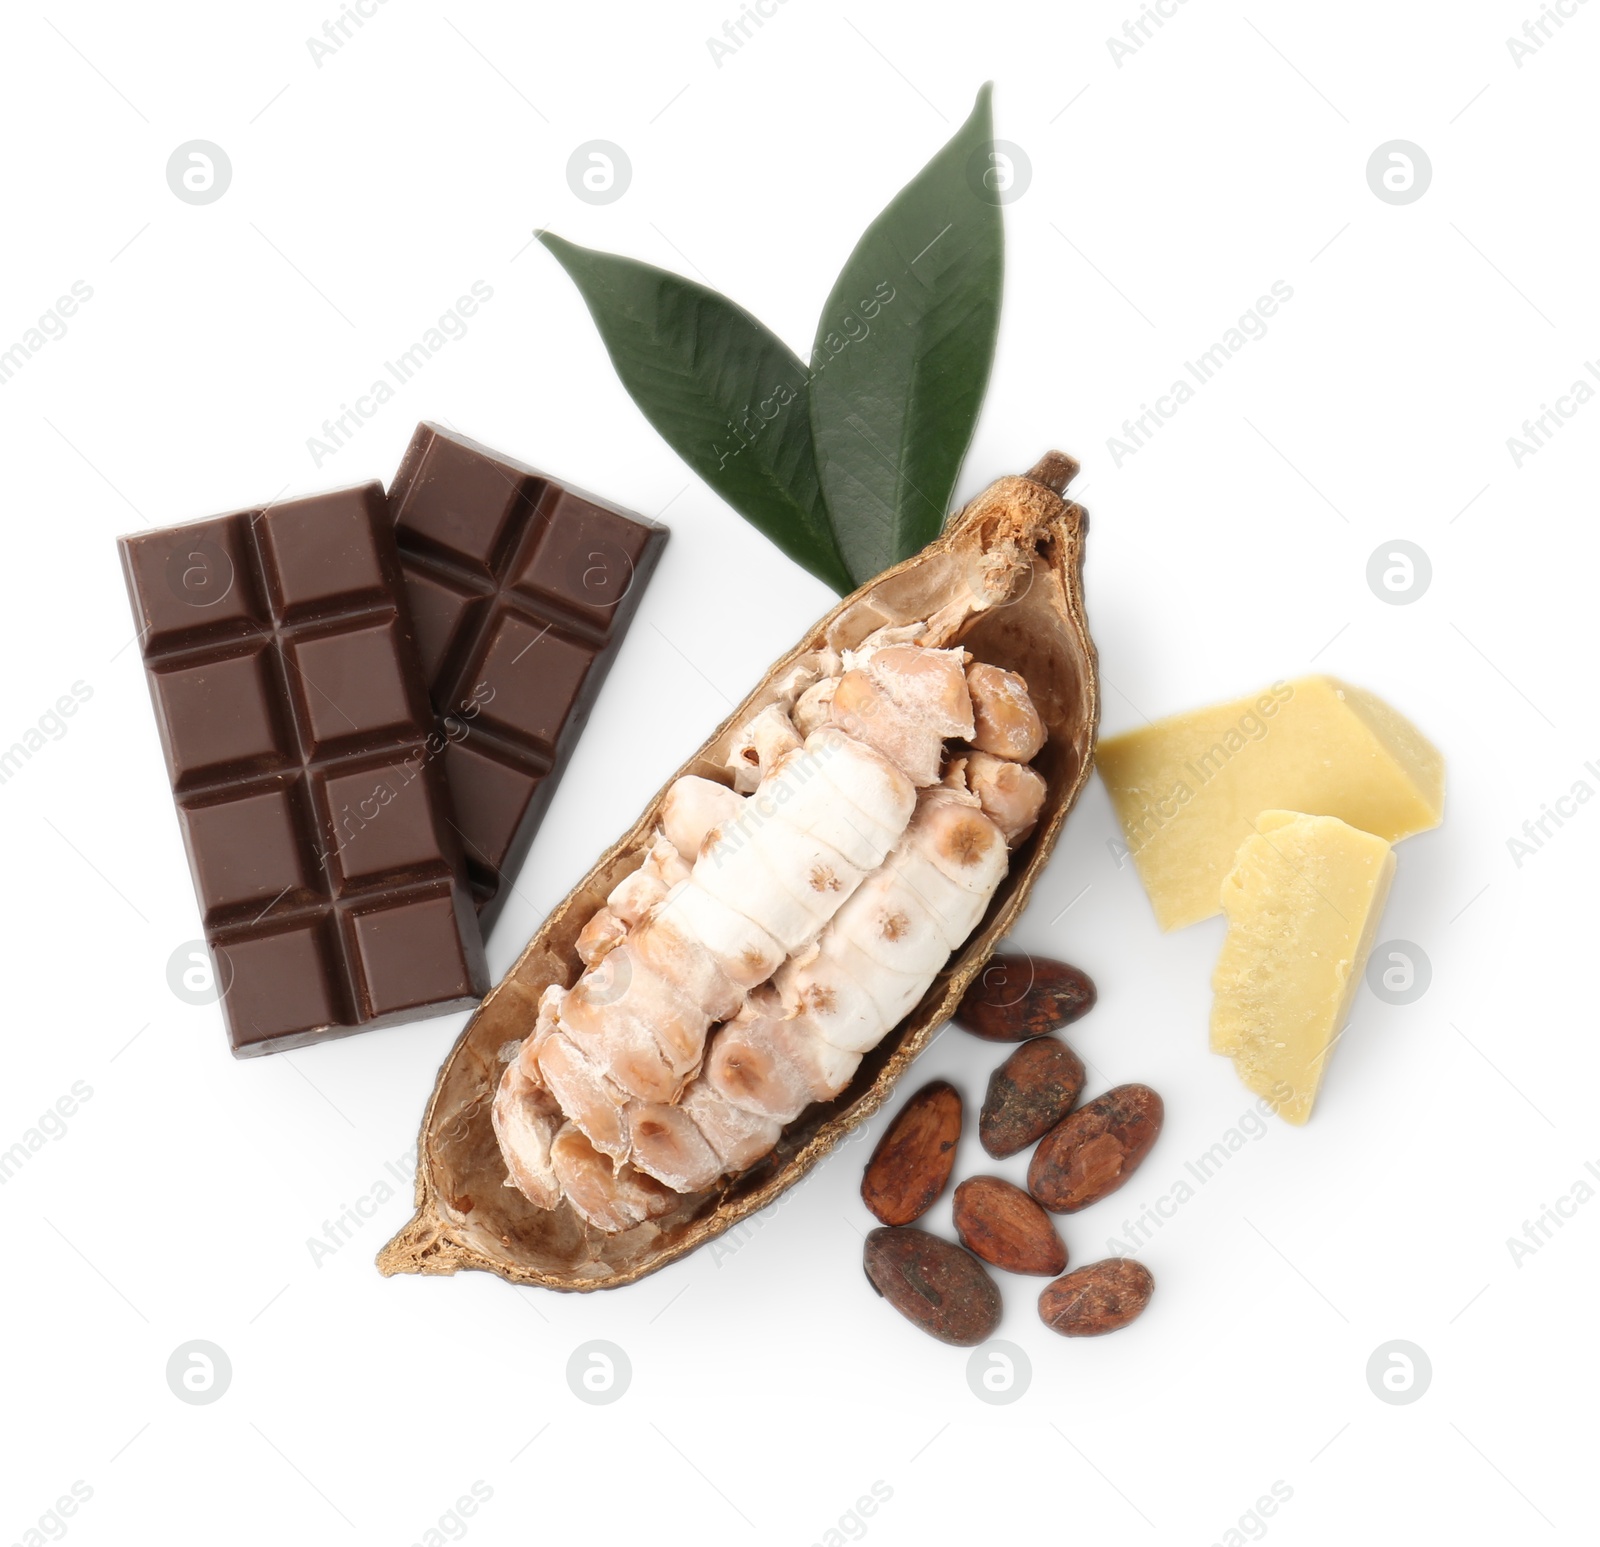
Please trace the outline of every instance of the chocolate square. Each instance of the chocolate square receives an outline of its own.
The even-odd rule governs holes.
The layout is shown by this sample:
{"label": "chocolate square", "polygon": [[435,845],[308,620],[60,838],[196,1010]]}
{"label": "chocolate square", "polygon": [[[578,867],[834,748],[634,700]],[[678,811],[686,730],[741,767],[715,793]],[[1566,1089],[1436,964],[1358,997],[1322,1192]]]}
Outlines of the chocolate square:
{"label": "chocolate square", "polygon": [[445,748],[444,763],[452,794],[456,825],[469,861],[492,864],[494,856],[507,853],[547,780],[493,754],[481,737],[471,741],[453,742]]}
{"label": "chocolate square", "polygon": [[454,905],[448,893],[422,897],[401,904],[353,912],[352,921],[358,961],[368,997],[378,1014],[396,1015],[414,1007],[469,995],[472,991],[471,967],[463,955],[455,960],[428,947],[428,942],[450,932]]}
{"label": "chocolate square", "polygon": [[242,794],[180,808],[180,817],[206,922],[211,924],[231,915],[264,914],[275,904],[307,899],[322,887],[303,815],[297,814],[296,789],[285,780]]}
{"label": "chocolate square", "polygon": [[293,622],[337,604],[344,612],[360,606],[383,605],[387,599],[387,584],[377,548],[377,516],[381,516],[381,497],[376,486],[370,484],[269,507],[258,520],[268,560],[267,570],[277,615]]}
{"label": "chocolate square", "polygon": [[431,718],[408,692],[398,647],[398,624],[393,618],[366,626],[294,640],[288,649],[292,680],[314,756],[320,757],[345,745],[383,740],[415,739],[428,733]]}
{"label": "chocolate square", "polygon": [[567,490],[558,490],[541,507],[538,538],[516,572],[516,588],[535,602],[549,602],[568,609],[600,629],[608,626],[615,610],[632,588],[652,537],[650,529]]}
{"label": "chocolate square", "polygon": [[239,653],[166,666],[152,674],[151,683],[173,788],[183,793],[214,778],[276,770],[297,761],[292,737],[274,703],[279,697],[268,646],[263,644]]}
{"label": "chocolate square", "polygon": [[256,512],[245,512],[122,539],[122,557],[145,654],[216,639],[262,632],[270,627],[269,613],[254,581],[252,540],[249,524]]}
{"label": "chocolate square", "polygon": [[407,593],[424,673],[430,684],[440,676],[452,647],[475,608],[481,610],[481,599],[434,575],[417,572],[407,579]]}
{"label": "chocolate square", "polygon": [[543,478],[462,439],[435,431],[419,446],[422,436],[415,437],[407,454],[407,476],[391,490],[390,509],[402,546],[429,546],[483,578],[492,580],[503,565],[507,549],[514,546],[545,484]]}
{"label": "chocolate square", "polygon": [[552,756],[561,730],[576,712],[594,653],[548,624],[540,625],[517,613],[506,612],[489,639],[487,649],[476,675],[487,688],[487,696],[481,699],[483,720],[506,735],[523,741],[547,757]]}
{"label": "chocolate square", "polygon": [[350,1018],[337,952],[328,920],[317,920],[273,932],[221,942],[215,946],[232,1051],[241,1056],[299,1046],[318,1039],[321,1032]]}
{"label": "chocolate square", "polygon": [[398,874],[448,876],[449,866],[441,834],[435,829],[435,804],[422,758],[414,762],[381,764],[326,779],[323,790],[333,824],[335,862],[341,883],[365,882]]}

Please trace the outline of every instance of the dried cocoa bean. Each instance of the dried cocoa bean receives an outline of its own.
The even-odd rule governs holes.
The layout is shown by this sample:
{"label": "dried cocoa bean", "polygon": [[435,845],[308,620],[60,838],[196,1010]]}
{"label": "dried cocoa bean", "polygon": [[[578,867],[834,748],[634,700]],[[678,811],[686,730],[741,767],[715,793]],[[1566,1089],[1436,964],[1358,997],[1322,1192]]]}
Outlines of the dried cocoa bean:
{"label": "dried cocoa bean", "polygon": [[1131,1084],[1117,1087],[1068,1115],[1042,1139],[1029,1164],[1028,1191],[1046,1208],[1059,1213],[1077,1212],[1120,1188],[1144,1158],[1160,1133],[1164,1106],[1158,1094],[1145,1085]]}
{"label": "dried cocoa bean", "polygon": [[942,1342],[968,1347],[984,1342],[998,1326],[1002,1311],[1000,1288],[972,1255],[954,1244],[920,1230],[905,1228],[876,1228],[866,1237],[864,1268],[873,1287],[910,1321]]}
{"label": "dried cocoa bean", "polygon": [[1086,1080],[1084,1065],[1074,1052],[1057,1038],[1045,1037],[1026,1042],[1015,1050],[991,1075],[979,1119],[979,1139],[987,1154],[1001,1159],[1021,1151],[1056,1125],[1071,1110],[1082,1091]]}
{"label": "dried cocoa bean", "polygon": [[1093,1007],[1097,995],[1093,982],[1082,970],[1062,962],[1026,954],[995,955],[961,998],[954,1019],[963,1029],[987,1041],[1016,1042],[1047,1034],[1080,1018]]}
{"label": "dried cocoa bean", "polygon": [[1082,1267],[1046,1286],[1039,1297],[1039,1314],[1046,1325],[1065,1336],[1096,1336],[1118,1330],[1134,1320],[1148,1304],[1155,1285],[1151,1273],[1140,1263],[1132,1259],[1111,1258]]}
{"label": "dried cocoa bean", "polygon": [[866,1207],[888,1226],[906,1225],[923,1214],[944,1190],[952,1171],[963,1120],[961,1096],[950,1083],[939,1079],[921,1088],[909,1099],[882,1136],[865,1168],[861,1190]]}
{"label": "dried cocoa bean", "polygon": [[1028,1194],[1008,1181],[990,1175],[966,1179],[957,1187],[953,1199],[953,1222],[962,1243],[981,1260],[1014,1273],[1054,1275],[1062,1272],[1068,1260],[1068,1253],[1048,1215]]}

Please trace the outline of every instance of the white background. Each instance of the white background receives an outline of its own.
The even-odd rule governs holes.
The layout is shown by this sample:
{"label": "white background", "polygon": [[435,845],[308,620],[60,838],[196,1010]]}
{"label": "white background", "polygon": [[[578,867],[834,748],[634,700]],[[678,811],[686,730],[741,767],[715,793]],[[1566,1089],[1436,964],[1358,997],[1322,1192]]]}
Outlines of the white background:
{"label": "white background", "polygon": [[[822,1542],[830,1528],[885,1543],[1032,1536],[1219,1543],[1230,1528],[1278,1542],[1590,1540],[1598,1201],[1517,1264],[1506,1243],[1600,1161],[1594,1111],[1593,874],[1600,810],[1587,806],[1518,867],[1506,842],[1600,760],[1592,691],[1596,405],[1517,468],[1505,443],[1600,350],[1593,261],[1599,5],[1577,13],[1518,69],[1505,43],[1529,12],[1515,3],[1233,7],[1192,0],[1118,68],[1107,46],[1136,1],[970,7],[790,0],[719,69],[708,48],[734,3],[549,8],[391,0],[318,69],[305,42],[334,11],[318,3],[10,8],[4,22],[2,348],[80,279],[94,298],[0,390],[6,561],[0,568],[0,746],[19,738],[77,681],[94,696],[1,790],[7,987],[0,1149],[82,1080],[94,1094],[0,1191],[6,1242],[0,1541],[18,1541],[77,1479],[94,1493],[66,1525],[75,1541],[418,1543],[430,1528],[488,1541]],[[996,80],[996,133],[1027,151],[1033,182],[1007,210],[1007,287],[999,357],[960,496],[1058,446],[1084,461],[1090,615],[1103,661],[1107,731],[1313,669],[1349,676],[1409,712],[1451,759],[1447,824],[1406,844],[1383,932],[1427,951],[1432,987],[1403,1008],[1362,993],[1311,1126],[1255,1139],[1139,1250],[1159,1284],[1146,1317],[1113,1338],[1065,1342],[1036,1319],[1037,1280],[1006,1279],[1003,1336],[1028,1354],[1032,1387],[1010,1406],[985,1406],[967,1387],[967,1359],[904,1324],[862,1281],[859,1175],[879,1120],[738,1243],[604,1296],[517,1291],[490,1277],[382,1280],[371,1258],[409,1213],[407,1148],[459,1015],[245,1064],[229,1058],[217,1012],[173,997],[166,962],[200,931],[112,541],[120,533],[391,473],[417,419],[430,416],[672,525],[673,541],[488,953],[495,974],[644,799],[831,599],[691,478],[625,397],[572,286],[530,236],[536,226],[707,277],[807,353],[816,312],[856,235]],[[1228,1064],[1205,1050],[1218,921],[1162,937],[1092,785],[1015,938],[1091,971],[1101,1003],[1069,1036],[1104,1084],[1145,1079],[1166,1096],[1168,1127],[1136,1180],[1063,1227],[1075,1262],[1092,1261],[1251,1105]],[[456,341],[319,469],[306,442],[478,279],[495,295]],[[1116,467],[1106,442],[1279,279],[1294,298],[1149,445]],[[172,149],[200,137],[227,149],[234,181],[211,206],[180,203],[164,179]],[[593,208],[568,191],[568,155],[597,137],[625,147],[634,181],[620,201]],[[581,1404],[564,1377],[572,1350],[598,1337],[627,1351],[633,1384],[613,1406]],[[1396,208],[1368,189],[1367,157],[1394,137],[1421,144],[1434,166],[1426,196]],[[167,1357],[193,1338],[225,1348],[234,1374],[220,1402],[190,1407],[167,1389]],[[1367,1388],[1368,1355],[1394,1338],[1422,1346],[1434,1373],[1421,1401],[1387,1406]],[[1410,606],[1385,604],[1366,585],[1368,555],[1402,537],[1430,555],[1432,587]],[[1000,1052],[951,1030],[922,1061],[977,1099]],[[383,1182],[395,1196],[320,1266],[307,1241]],[[493,1495],[469,1520],[445,1516],[476,1480]],[[1293,1494],[1269,1520],[1246,1515],[1277,1481]],[[846,1515],[876,1480],[892,1494],[870,1518]],[[987,1162],[969,1136],[961,1171],[1024,1169]]]}

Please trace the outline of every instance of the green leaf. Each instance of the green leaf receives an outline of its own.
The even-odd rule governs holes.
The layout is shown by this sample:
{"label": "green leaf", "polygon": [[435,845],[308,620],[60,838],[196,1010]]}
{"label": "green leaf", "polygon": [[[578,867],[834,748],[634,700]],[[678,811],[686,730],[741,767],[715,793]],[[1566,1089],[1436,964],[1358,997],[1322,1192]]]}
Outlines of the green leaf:
{"label": "green leaf", "polygon": [[863,235],[838,278],[820,320],[812,353],[811,414],[821,481],[834,532],[857,584],[915,553],[938,535],[978,416],[993,358],[1001,301],[1003,242],[999,201],[984,180],[993,148],[990,92],[986,83],[968,120],[930,163],[901,191]]}
{"label": "green leaf", "polygon": [[828,521],[813,448],[806,368],[796,355],[754,317],[718,293],[672,273],[633,260],[578,246],[544,231],[539,236],[579,287],[624,386],[655,429],[711,487],[803,568],[843,594],[854,587]]}

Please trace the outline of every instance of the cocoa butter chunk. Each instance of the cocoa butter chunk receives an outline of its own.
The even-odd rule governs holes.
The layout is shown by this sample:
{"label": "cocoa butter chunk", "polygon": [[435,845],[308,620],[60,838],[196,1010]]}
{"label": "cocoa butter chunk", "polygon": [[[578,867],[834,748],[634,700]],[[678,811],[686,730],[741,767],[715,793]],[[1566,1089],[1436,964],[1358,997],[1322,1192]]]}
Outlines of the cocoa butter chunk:
{"label": "cocoa butter chunk", "polygon": [[1073,1108],[1087,1080],[1083,1063],[1071,1049],[1055,1037],[1043,1037],[1023,1043],[991,1074],[979,1119],[979,1139],[986,1153],[1001,1159],[1021,1151],[1055,1126]]}
{"label": "cocoa butter chunk", "polygon": [[1067,1262],[1067,1251],[1048,1215],[1026,1192],[1000,1177],[982,1176],[967,1179],[958,1186],[953,1197],[953,1220],[962,1244],[987,1263],[1014,1273],[1052,1275],[1061,1273]]}
{"label": "cocoa butter chunk", "polygon": [[1039,1298],[1039,1313],[1045,1324],[1064,1336],[1097,1336],[1123,1328],[1143,1312],[1153,1293],[1154,1281],[1148,1269],[1134,1259],[1112,1258],[1084,1266],[1046,1286]]}
{"label": "cocoa butter chunk", "polygon": [[952,1172],[963,1122],[962,1099],[951,1083],[939,1079],[921,1088],[910,1098],[881,1137],[865,1169],[861,1191],[865,1206],[886,1225],[903,1226],[923,1215],[943,1191]]}
{"label": "cocoa butter chunk", "polygon": [[1173,716],[1099,743],[1094,757],[1161,928],[1177,929],[1219,913],[1223,879],[1260,812],[1271,809],[1332,816],[1390,842],[1440,825],[1446,771],[1442,755],[1405,716],[1374,694],[1324,675],[1274,683],[1254,696]]}
{"label": "cocoa butter chunk", "polygon": [[1059,1213],[1077,1212],[1120,1188],[1147,1155],[1160,1132],[1164,1111],[1161,1096],[1145,1085],[1131,1084],[1117,1087],[1070,1114],[1044,1136],[1030,1161],[1027,1190],[1046,1208]]}
{"label": "cocoa butter chunk", "polygon": [[967,990],[955,1011],[954,1022],[972,1034],[989,1041],[1017,1042],[1048,1034],[1084,1016],[1096,1001],[1096,989],[1088,975],[1070,964],[1028,954],[995,955]]}
{"label": "cocoa butter chunk", "polygon": [[874,1288],[908,1320],[937,1339],[960,1347],[983,1343],[998,1327],[1003,1309],[999,1288],[981,1264],[961,1247],[915,1228],[876,1228],[867,1237],[864,1256],[865,1271]]}
{"label": "cocoa butter chunk", "polygon": [[1212,1051],[1231,1056],[1243,1082],[1292,1124],[1308,1120],[1331,1052],[1344,1027],[1364,974],[1397,862],[1389,842],[1331,817],[1265,810],[1241,846],[1221,893],[1229,930],[1213,976]]}

